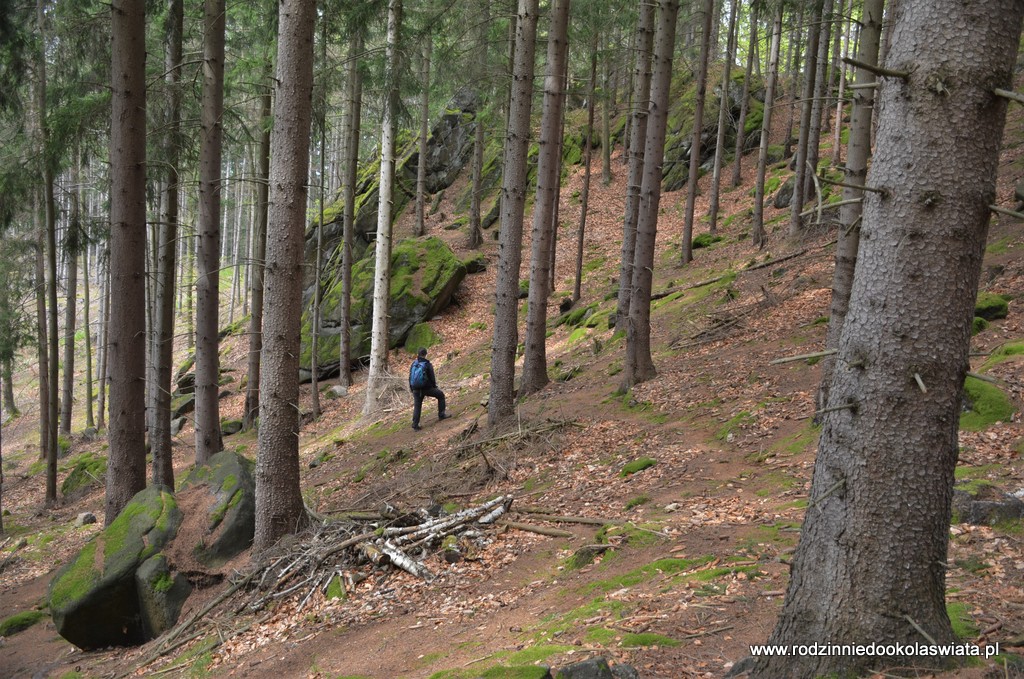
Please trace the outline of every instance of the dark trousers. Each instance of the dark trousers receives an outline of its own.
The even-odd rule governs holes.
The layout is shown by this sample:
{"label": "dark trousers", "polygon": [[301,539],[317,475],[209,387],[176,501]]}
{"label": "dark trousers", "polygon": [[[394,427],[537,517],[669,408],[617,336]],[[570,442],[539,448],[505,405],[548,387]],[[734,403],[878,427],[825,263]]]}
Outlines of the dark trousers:
{"label": "dark trousers", "polygon": [[439,417],[445,413],[446,406],[444,393],[436,387],[429,387],[424,389],[414,389],[412,392],[414,397],[413,426],[418,426],[420,421],[423,399],[428,396],[437,400]]}

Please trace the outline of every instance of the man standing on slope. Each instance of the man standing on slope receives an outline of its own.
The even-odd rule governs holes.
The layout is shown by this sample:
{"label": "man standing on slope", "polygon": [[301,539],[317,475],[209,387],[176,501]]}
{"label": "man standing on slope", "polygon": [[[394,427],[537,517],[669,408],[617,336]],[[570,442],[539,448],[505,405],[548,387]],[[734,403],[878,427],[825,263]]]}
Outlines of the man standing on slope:
{"label": "man standing on slope", "polygon": [[409,385],[414,398],[414,408],[412,424],[412,429],[417,431],[421,430],[419,424],[424,396],[428,396],[436,399],[438,403],[438,417],[440,421],[451,417],[445,412],[446,408],[445,395],[437,386],[434,370],[430,361],[426,359],[427,352],[426,348],[420,348],[417,357],[410,366],[409,377]]}

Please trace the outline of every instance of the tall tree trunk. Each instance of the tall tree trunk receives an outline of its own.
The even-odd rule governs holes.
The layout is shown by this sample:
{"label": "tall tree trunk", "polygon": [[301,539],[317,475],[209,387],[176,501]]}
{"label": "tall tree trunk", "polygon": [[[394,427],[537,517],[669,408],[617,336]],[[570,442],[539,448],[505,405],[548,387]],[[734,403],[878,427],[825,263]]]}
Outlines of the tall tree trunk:
{"label": "tall tree trunk", "polygon": [[810,125],[808,132],[807,159],[805,166],[807,173],[804,183],[803,194],[806,198],[810,198],[815,190],[814,178],[817,172],[820,155],[821,132],[827,106],[829,51],[830,46],[834,4],[833,0],[824,0],[821,22],[819,22],[820,32],[818,43],[817,62]]}
{"label": "tall tree trunk", "polygon": [[12,359],[6,358],[0,367],[0,372],[2,376],[3,385],[2,392],[3,410],[8,416],[13,417],[19,414],[14,395],[12,378],[13,372]]}
{"label": "tall tree trunk", "polygon": [[[851,202],[841,206],[835,260],[829,321],[825,345],[826,349],[838,349],[839,341],[848,312],[860,244],[862,202]],[[843,187],[843,201],[864,200],[864,191],[853,187],[865,186],[868,164],[871,154],[872,123],[876,89],[869,87],[858,87],[854,92],[844,182],[850,186]],[[880,45],[884,0],[865,0],[862,10],[860,42],[856,59],[871,66],[877,63]],[[829,390],[836,359],[830,355],[822,363],[822,379],[817,398],[818,410],[822,409],[829,399]],[[855,75],[857,85],[867,85],[876,81],[877,77],[866,69],[858,68]]]}
{"label": "tall tree trunk", "polygon": [[805,183],[808,177],[808,170],[814,173],[814,168],[809,168],[811,128],[814,96],[817,72],[817,55],[820,38],[821,21],[824,0],[815,0],[811,7],[805,58],[803,102],[802,101],[799,135],[795,160],[795,170],[789,232],[789,238],[795,240],[802,235],[802,208],[807,199]]}
{"label": "tall tree trunk", "polygon": [[[314,280],[311,328],[311,416],[315,420],[321,416],[321,407],[319,389],[319,344],[322,327],[322,290],[323,252],[323,233],[325,226],[324,213],[326,190],[326,176],[327,108],[330,98],[329,83],[325,82],[322,87],[317,124],[319,131],[319,183],[317,201],[319,215],[317,224],[314,266]],[[327,68],[327,51],[328,39],[326,17],[320,17],[320,60],[323,68]]]}
{"label": "tall tree trunk", "polygon": [[47,108],[46,47],[45,0],[37,0],[37,23],[42,47],[39,56],[37,80],[37,108],[39,116],[40,152],[42,160],[43,200],[46,240],[46,285],[49,352],[48,357],[48,389],[47,418],[49,427],[47,432],[46,505],[53,505],[56,501],[58,406],[58,374],[59,358],[58,339],[56,224],[53,169],[49,157],[49,133],[46,121]]}
{"label": "tall tree trunk", "polygon": [[399,97],[398,82],[399,36],[402,13],[402,0],[389,0],[386,55],[388,90],[382,115],[381,156],[379,183],[380,194],[376,236],[372,324],[371,331],[371,354],[363,414],[368,417],[379,413],[382,406],[380,400],[386,389],[389,343],[389,303],[391,272],[392,230],[392,208],[395,159],[395,120]]}
{"label": "tall tree trunk", "polygon": [[107,424],[107,401],[106,397],[109,374],[109,366],[108,362],[110,298],[110,279],[111,275],[110,264],[110,247],[109,242],[104,248],[100,257],[100,273],[102,284],[101,288],[99,341],[98,354],[98,374],[99,380],[97,399],[97,428],[101,430],[105,429]]}
{"label": "tall tree trunk", "polygon": [[778,76],[778,68],[782,22],[784,7],[780,2],[774,18],[769,53],[769,61],[764,110],[761,128],[752,223],[752,242],[759,249],[763,248],[767,241],[763,215],[765,196],[765,179],[770,132],[775,104],[775,93]]}
{"label": "tall tree trunk", "polygon": [[428,34],[423,40],[421,55],[421,72],[420,76],[421,98],[419,145],[415,206],[415,220],[414,235],[421,236],[425,234],[427,146],[429,131],[429,101],[431,56],[433,37]]}
{"label": "tall tree trunk", "polygon": [[145,412],[145,343],[138,340],[144,333],[144,310],[146,214],[145,193],[146,104],[145,97],[145,15],[143,3],[126,0],[114,0],[112,7],[112,118],[110,144],[110,209],[111,215],[109,336],[110,412],[108,467],[106,489],[106,526],[111,523],[135,494],[145,487]]}
{"label": "tall tree trunk", "polygon": [[37,358],[39,366],[39,404],[40,408],[39,427],[39,459],[48,460],[49,440],[49,403],[50,399],[49,382],[49,361],[47,331],[46,295],[47,291],[46,280],[45,246],[46,238],[44,222],[41,218],[40,192],[37,188],[33,195],[33,218],[36,235],[35,277],[36,311]]}
{"label": "tall tree trunk", "polygon": [[562,75],[562,104],[559,116],[559,130],[557,136],[557,147],[556,156],[558,168],[556,172],[559,184],[559,189],[551,206],[551,242],[548,252],[548,297],[554,292],[556,285],[556,269],[558,234],[560,219],[560,189],[564,160],[563,156],[565,132],[565,102],[567,94],[569,61],[567,57],[564,61],[564,67]]}
{"label": "tall tree trunk", "polygon": [[92,366],[93,358],[92,331],[90,301],[90,290],[88,256],[89,247],[85,247],[82,251],[83,261],[82,265],[83,273],[83,325],[85,333],[85,407],[86,421],[85,425],[87,429],[94,429],[95,425],[93,401],[93,370]]}
{"label": "tall tree trunk", "polygon": [[788,120],[785,128],[786,133],[784,157],[789,158],[792,154],[792,147],[795,141],[793,134],[793,129],[796,118],[796,108],[798,101],[798,93],[800,89],[800,75],[801,71],[800,64],[805,35],[804,31],[805,3],[798,3],[795,29],[795,35],[787,41],[789,53],[785,62],[789,64],[788,82],[790,89],[790,98]]}
{"label": "tall tree trunk", "polygon": [[589,87],[588,92],[587,123],[584,141],[584,169],[583,184],[580,198],[581,202],[580,215],[577,233],[577,241],[575,279],[572,300],[574,304],[580,299],[583,263],[585,229],[587,217],[591,176],[592,154],[592,142],[595,113],[595,84],[597,73],[597,39],[595,35],[591,47],[591,57]]}
{"label": "tall tree trunk", "polygon": [[[750,88],[752,76],[752,69],[755,62],[755,56],[758,39],[758,24],[760,13],[756,4],[750,9],[750,35],[741,101],[741,108],[737,125],[732,182],[732,187],[738,187],[742,180],[742,158],[746,143],[746,122],[749,109]],[[765,108],[770,105],[766,101]]]}
{"label": "tall tree trunk", "polygon": [[736,0],[732,0],[731,5],[727,37],[726,59],[723,68],[723,76],[721,84],[715,153],[711,189],[709,213],[709,229],[710,233],[716,233],[720,197],[721,171],[725,153],[727,115],[730,111],[730,91],[733,62],[735,58],[737,17],[738,9]]}
{"label": "tall tree trunk", "polygon": [[299,434],[299,386],[298,381],[303,265],[303,238],[307,192],[313,72],[313,36],[316,17],[316,3],[305,0],[280,0],[278,49],[272,138],[265,288],[267,302],[264,319],[263,368],[260,375],[260,421],[256,467],[256,513],[253,549],[256,554],[265,553],[278,539],[301,529],[306,521],[299,476],[298,440]]}
{"label": "tall tree trunk", "polygon": [[163,142],[166,165],[164,181],[163,213],[159,230],[156,308],[154,315],[157,347],[155,372],[157,379],[155,391],[153,423],[150,439],[153,457],[151,475],[154,483],[174,487],[173,453],[170,427],[174,328],[175,277],[177,262],[179,176],[178,171],[181,114],[180,65],[182,58],[183,0],[168,0],[165,28],[165,80],[168,88],[165,127]]}
{"label": "tall tree trunk", "polygon": [[483,239],[481,223],[481,207],[482,179],[485,144],[484,102],[489,98],[490,88],[486,83],[487,72],[486,67],[488,55],[488,28],[490,24],[490,0],[483,0],[479,4],[477,23],[477,53],[474,69],[478,100],[475,116],[474,143],[471,176],[471,201],[466,246],[471,249],[477,249],[482,245]]}
{"label": "tall tree trunk", "polygon": [[[841,132],[842,134],[847,78],[845,61],[839,60],[837,55],[838,79],[838,89],[835,116],[835,124],[833,130],[833,144],[832,167],[838,167],[841,161]],[[848,56],[850,52],[850,20],[846,20],[846,28],[843,32],[843,41],[842,56]]]}
{"label": "tall tree trunk", "polygon": [[625,202],[619,283],[616,313],[616,333],[626,332],[630,312],[631,290],[642,177],[644,165],[644,148],[646,140],[652,75],[651,71],[656,5],[646,0],[640,0],[638,20],[635,41],[636,51],[633,81],[632,102],[630,112],[629,166]]}
{"label": "tall tree trunk", "polygon": [[251,429],[259,412],[259,391],[261,379],[260,359],[263,344],[264,278],[267,243],[267,230],[271,131],[269,125],[272,112],[272,86],[268,77],[264,82],[265,89],[261,99],[261,133],[258,154],[259,174],[256,193],[256,207],[254,229],[254,247],[252,267],[251,293],[252,299],[249,329],[249,344],[247,366],[248,378],[243,418],[243,430]]}
{"label": "tall tree trunk", "polygon": [[548,383],[546,360],[546,328],[547,306],[550,288],[550,258],[552,246],[552,233],[556,226],[552,221],[554,205],[560,195],[560,137],[563,102],[563,74],[568,52],[568,24],[570,0],[554,0],[551,11],[551,25],[549,30],[543,113],[540,130],[538,169],[531,242],[531,260],[524,361],[519,394],[520,398],[540,390]]}
{"label": "tall tree trunk", "polygon": [[643,169],[631,290],[632,294],[627,331],[626,357],[623,380],[620,390],[626,392],[635,384],[651,379],[657,374],[650,351],[650,307],[658,213],[660,202],[663,163],[676,28],[679,6],[678,0],[660,0],[654,51],[654,69],[652,77]]}
{"label": "tall tree trunk", "polygon": [[77,297],[78,259],[80,244],[80,230],[81,226],[80,203],[77,187],[80,183],[77,162],[70,182],[75,186],[71,189],[71,212],[64,244],[66,263],[66,294],[64,336],[64,348],[61,408],[59,431],[64,436],[70,436],[73,412],[75,377],[74,373]]}
{"label": "tall tree trunk", "polygon": [[686,264],[692,261],[692,240],[695,205],[698,188],[699,169],[701,164],[703,120],[706,96],[706,86],[712,35],[712,16],[715,0],[704,0],[703,14],[702,44],[696,84],[696,99],[694,119],[694,126],[689,156],[689,172],[680,263]]}
{"label": "tall tree trunk", "polygon": [[612,164],[611,162],[612,146],[610,128],[611,111],[613,106],[613,89],[610,68],[610,50],[608,50],[602,65],[603,78],[602,97],[602,127],[601,134],[602,156],[602,185],[609,186],[613,178]]}
{"label": "tall tree trunk", "polygon": [[224,72],[225,0],[204,0],[204,72],[201,116],[202,124],[199,195],[198,277],[196,283],[195,439],[195,460],[197,466],[205,465],[211,457],[222,449],[219,412],[219,276],[221,229],[221,205]]}
{"label": "tall tree trunk", "polygon": [[350,40],[347,77],[348,99],[345,123],[345,165],[343,183],[343,219],[341,325],[339,380],[342,386],[351,386],[353,382],[351,374],[352,355],[351,340],[351,306],[353,251],[355,212],[354,206],[359,154],[362,94],[362,77],[356,57],[363,51],[363,36],[361,31],[355,30]]}
{"label": "tall tree trunk", "polygon": [[[807,511],[781,616],[768,644],[860,644],[875,641],[914,647],[957,642],[945,606],[949,532],[962,390],[968,366],[972,319],[998,165],[1007,102],[993,94],[993,87],[1010,87],[1017,55],[1024,5],[1017,0],[972,3],[902,0],[887,67],[910,75],[881,91],[877,146],[867,183],[888,193],[866,195],[860,256],[834,373],[809,498],[813,508]],[[824,675],[862,675],[876,666],[935,668],[951,661],[919,651],[918,655],[808,655],[757,659],[754,677],[816,677]],[[949,129],[971,131],[951,154]]]}
{"label": "tall tree trunk", "polygon": [[495,312],[491,364],[491,380],[488,404],[488,422],[492,426],[514,414],[514,368],[518,339],[517,320],[522,241],[522,225],[526,199],[527,157],[530,134],[530,118],[532,103],[538,0],[519,0],[515,24],[514,62],[510,93],[510,104],[502,165],[501,214],[495,300]]}

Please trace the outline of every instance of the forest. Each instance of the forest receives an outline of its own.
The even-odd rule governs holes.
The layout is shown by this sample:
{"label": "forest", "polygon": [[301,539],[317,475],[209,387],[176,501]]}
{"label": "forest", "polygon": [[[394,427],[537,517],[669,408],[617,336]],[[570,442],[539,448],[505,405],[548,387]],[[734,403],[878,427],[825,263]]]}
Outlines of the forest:
{"label": "forest", "polygon": [[[224,0],[0,0],[0,567],[0,675],[16,677],[232,676],[379,677],[623,677],[1024,676],[1024,432],[1021,428],[1024,270],[1024,98],[1020,0],[288,0],[229,3]],[[416,352],[432,361],[435,389],[409,388]]]}

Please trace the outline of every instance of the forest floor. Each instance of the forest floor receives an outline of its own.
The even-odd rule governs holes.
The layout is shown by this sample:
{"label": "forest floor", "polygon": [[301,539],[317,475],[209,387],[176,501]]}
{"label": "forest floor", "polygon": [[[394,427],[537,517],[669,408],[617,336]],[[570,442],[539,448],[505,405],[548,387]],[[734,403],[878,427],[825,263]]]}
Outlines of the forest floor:
{"label": "forest floor", "polygon": [[[818,434],[811,418],[820,372],[813,359],[773,365],[772,360],[823,349],[833,264],[832,232],[812,229],[799,243],[785,240],[789,212],[767,208],[770,244],[763,252],[752,249],[748,235],[753,167],[748,154],[743,186],[724,192],[719,242],[697,251],[694,263],[678,266],[684,190],[663,196],[654,291],[678,290],[654,304],[651,334],[658,377],[616,397],[625,344],[602,326],[581,331],[559,326],[550,336],[546,355],[555,381],[521,404],[517,435],[477,456],[460,445],[485,438],[496,243],[487,232],[488,271],[466,278],[453,305],[431,324],[444,340],[431,353],[453,419],[437,422],[428,399],[421,433],[410,430],[411,397],[396,396],[393,409],[373,424],[361,420],[364,374],[344,398],[324,401],[321,419],[304,424],[301,435],[302,482],[308,506],[325,516],[390,504],[411,510],[437,501],[469,506],[500,494],[515,494],[512,519],[567,530],[573,537],[548,537],[508,527],[491,530],[483,547],[454,565],[434,554],[425,563],[438,576],[430,585],[400,570],[363,568],[367,576],[346,599],[285,597],[259,614],[235,614],[239,598],[203,617],[199,638],[149,662],[154,645],[83,653],[59,637],[49,619],[0,641],[0,677],[132,676],[439,677],[522,676],[496,668],[542,664],[560,666],[594,655],[634,665],[642,677],[717,677],[768,638],[780,610],[807,500]],[[43,476],[39,470],[32,366],[16,377],[24,414],[3,427],[5,536],[0,539],[0,619],[43,605],[51,573],[100,529],[97,524],[74,528],[75,517],[85,510],[102,517],[102,488],[51,510],[43,507]],[[997,527],[951,525],[947,601],[956,630],[965,640],[1002,644],[1004,655],[943,674],[962,677],[1024,676],[1019,656],[1024,632],[1024,535],[1019,524]],[[597,159],[584,252],[583,304],[614,307],[606,298],[616,285],[626,168],[615,159],[612,185],[602,187]],[[1024,489],[1020,414],[977,433],[962,432],[958,479],[987,479],[1008,493]],[[1024,300],[1024,236],[1008,217],[994,218],[982,281],[983,289]],[[557,282],[551,311],[572,288],[581,177],[576,167],[563,188]],[[1015,117],[1007,130],[997,201],[1012,209],[1014,185],[1024,176],[1024,123]],[[974,337],[975,370],[982,370],[986,352],[1024,337],[1022,302],[1011,300],[1009,316]],[[1024,396],[1020,362],[1011,359],[986,371],[1000,379],[1018,407]],[[461,232],[444,229],[456,212],[446,197],[427,225],[463,255]],[[245,372],[246,338],[228,337],[223,362],[238,378]],[[176,437],[175,460],[179,475],[193,462],[192,427]],[[574,567],[568,556],[601,540],[612,546],[587,565]],[[606,520],[608,525],[546,522],[539,512]],[[256,452],[252,433],[225,438],[226,448]],[[222,417],[238,416],[243,396],[237,390],[221,402]],[[104,449],[104,443],[75,436],[71,454]],[[195,596],[184,616],[224,589],[220,583]],[[626,476],[622,467],[646,456],[654,465]],[[401,375],[411,357],[395,351],[390,366]],[[707,176],[696,214],[706,214]],[[739,273],[703,286],[690,287],[731,272]],[[407,215],[398,224],[399,233],[410,229]],[[785,257],[775,265],[741,270]]]}

